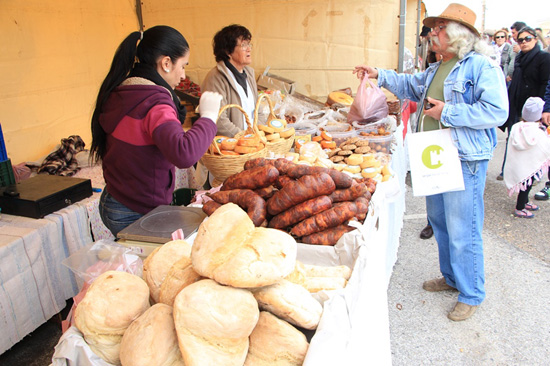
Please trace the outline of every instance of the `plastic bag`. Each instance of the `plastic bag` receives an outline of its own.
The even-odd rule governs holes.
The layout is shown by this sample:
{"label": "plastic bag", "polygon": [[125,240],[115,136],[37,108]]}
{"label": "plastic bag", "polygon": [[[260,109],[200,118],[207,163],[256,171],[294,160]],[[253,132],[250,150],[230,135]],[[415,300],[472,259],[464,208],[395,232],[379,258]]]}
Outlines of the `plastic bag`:
{"label": "plastic bag", "polygon": [[[387,98],[381,89],[376,85],[371,82],[366,74],[361,81],[361,82],[354,100],[350,108],[347,119],[350,124],[355,121],[368,123],[378,121],[388,116]],[[369,82],[370,88],[366,88],[366,83]]]}

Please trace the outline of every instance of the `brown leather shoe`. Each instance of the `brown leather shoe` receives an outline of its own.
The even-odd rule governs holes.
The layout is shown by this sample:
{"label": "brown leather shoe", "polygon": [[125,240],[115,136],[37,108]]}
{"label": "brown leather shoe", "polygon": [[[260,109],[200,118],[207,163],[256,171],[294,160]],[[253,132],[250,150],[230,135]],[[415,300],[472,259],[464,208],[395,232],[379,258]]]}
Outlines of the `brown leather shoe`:
{"label": "brown leather shoe", "polygon": [[446,278],[443,277],[439,278],[426,281],[423,284],[423,289],[427,291],[433,292],[446,291],[457,291],[457,289],[447,284],[445,279]]}
{"label": "brown leather shoe", "polygon": [[428,239],[432,237],[433,235],[433,229],[431,225],[427,225],[421,232],[420,234],[420,238],[423,239]]}
{"label": "brown leather shoe", "polygon": [[465,320],[469,318],[474,314],[477,309],[477,306],[469,305],[461,302],[457,302],[457,303],[452,311],[448,313],[448,317],[450,320],[457,321],[461,321]]}

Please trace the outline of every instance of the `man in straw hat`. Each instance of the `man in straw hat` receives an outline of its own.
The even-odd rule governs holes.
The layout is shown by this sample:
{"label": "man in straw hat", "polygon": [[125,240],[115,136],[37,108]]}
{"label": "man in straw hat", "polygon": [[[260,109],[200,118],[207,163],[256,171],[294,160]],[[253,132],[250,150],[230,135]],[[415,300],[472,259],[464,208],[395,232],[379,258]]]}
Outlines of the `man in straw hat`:
{"label": "man in straw hat", "polygon": [[464,320],[472,316],[485,297],[485,283],[482,231],[484,216],[483,194],[485,186],[487,167],[497,143],[496,127],[506,121],[508,113],[507,93],[503,74],[499,66],[489,61],[490,47],[483,41],[474,25],[476,16],[472,10],[460,4],[453,3],[449,5],[441,15],[424,19],[424,24],[432,29],[430,35],[432,49],[441,56],[442,60],[432,64],[425,71],[414,75],[398,74],[391,70],[378,69],[368,66],[357,66],[354,71],[360,79],[364,76],[378,79],[379,85],[385,87],[401,99],[408,99],[418,102],[427,100],[429,108],[421,109],[418,120],[412,125],[413,132],[449,128],[461,162],[465,190],[437,194],[426,197],[427,214],[438,243],[440,268],[443,277],[424,282],[423,288],[428,291],[458,291],[458,300],[453,310],[448,313],[448,318],[454,321]]}

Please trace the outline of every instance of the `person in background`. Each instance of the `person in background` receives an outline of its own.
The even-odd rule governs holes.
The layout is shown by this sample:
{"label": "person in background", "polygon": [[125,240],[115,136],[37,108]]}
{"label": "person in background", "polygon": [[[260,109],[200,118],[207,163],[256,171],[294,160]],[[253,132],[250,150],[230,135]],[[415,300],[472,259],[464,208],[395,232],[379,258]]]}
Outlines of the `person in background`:
{"label": "person in background", "polygon": [[99,209],[102,220],[115,237],[118,232],[158,206],[170,204],[174,187],[175,168],[189,168],[198,161],[207,150],[216,133],[216,118],[220,107],[221,95],[214,93],[203,93],[199,103],[200,119],[185,133],[182,128],[185,118],[185,113],[174,90],[185,76],[185,70],[190,56],[189,45],[179,31],[167,26],[155,26],[142,33],[134,31],[121,43],[115,54],[109,71],[99,90],[91,123],[92,137],[91,154],[94,161],[101,161],[106,185],[100,198]]}
{"label": "person in background", "polygon": [[[508,89],[509,107],[509,115],[506,123],[499,128],[508,133],[507,142],[508,143],[510,131],[513,125],[519,121],[520,115],[524,104],[527,99],[532,96],[544,97],[545,89],[550,76],[550,54],[542,51],[537,44],[535,30],[529,27],[524,27],[519,31],[517,40],[520,50],[515,59],[514,72]],[[506,146],[502,167],[501,176],[502,176],[507,154],[507,148]],[[502,178],[496,178],[502,181]]]}
{"label": "person in background", "polygon": [[485,297],[485,279],[482,231],[484,217],[483,197],[488,163],[497,144],[496,128],[506,120],[508,109],[504,76],[499,66],[492,63],[486,56],[491,51],[474,26],[476,17],[472,10],[460,4],[450,4],[440,16],[424,18],[424,24],[432,29],[431,37],[432,49],[442,56],[442,61],[431,65],[425,72],[412,75],[398,74],[392,70],[377,69],[370,66],[356,66],[354,72],[359,78],[366,77],[377,78],[380,86],[386,88],[401,99],[408,99],[419,102],[425,99],[434,106],[424,110],[419,117],[424,120],[424,131],[448,127],[459,154],[464,180],[465,190],[426,196],[428,217],[438,244],[440,269],[443,277],[424,282],[423,288],[428,291],[459,291],[458,300],[453,310],[448,313],[448,318],[454,321],[462,321],[472,316]]}
{"label": "person in background", "polygon": [[520,52],[520,48],[517,43],[517,39],[518,33],[522,28],[526,27],[526,23],[519,21],[515,21],[510,28],[512,37],[512,52],[510,64],[508,72],[506,79],[507,83],[511,83],[515,63],[515,59],[516,55]]}
{"label": "person in background", "polygon": [[504,179],[510,194],[518,192],[514,216],[521,218],[534,218],[532,211],[540,210],[538,206],[529,202],[529,195],[532,185],[533,180],[539,178],[543,173],[543,168],[546,171],[550,162],[550,141],[545,132],[541,131],[539,122],[541,120],[544,102],[540,97],[529,97],[525,103],[522,110],[522,120],[525,122],[519,122],[514,125],[510,133],[508,158],[504,170]]}
{"label": "person in background", "polygon": [[547,51],[548,49],[548,44],[547,44],[541,28],[535,28],[535,31],[537,35],[537,42],[543,51]]}
{"label": "person in background", "polygon": [[512,51],[512,46],[506,41],[508,37],[507,31],[502,29],[495,32],[494,37],[495,43],[499,56],[500,62],[500,66],[505,76],[508,75],[508,70],[510,66]]}
{"label": "person in background", "polygon": [[[213,51],[217,64],[206,76],[201,86],[202,91],[215,91],[222,95],[222,105],[236,104],[242,107],[248,115],[250,121],[254,121],[254,110],[258,95],[257,87],[254,70],[250,65],[252,61],[251,53],[252,49],[251,34],[248,29],[240,25],[233,24],[223,28],[215,34],[213,41]],[[222,113],[218,121],[218,135],[232,137],[247,128],[244,114],[235,108],[230,108]]]}
{"label": "person in background", "polygon": [[[544,102],[543,112],[541,118],[541,123],[548,129],[550,125],[550,78],[547,84],[545,93],[544,98]],[[548,170],[548,180],[545,184],[545,187],[540,191],[536,193],[534,197],[536,200],[545,201],[549,200],[550,196],[550,167]]]}

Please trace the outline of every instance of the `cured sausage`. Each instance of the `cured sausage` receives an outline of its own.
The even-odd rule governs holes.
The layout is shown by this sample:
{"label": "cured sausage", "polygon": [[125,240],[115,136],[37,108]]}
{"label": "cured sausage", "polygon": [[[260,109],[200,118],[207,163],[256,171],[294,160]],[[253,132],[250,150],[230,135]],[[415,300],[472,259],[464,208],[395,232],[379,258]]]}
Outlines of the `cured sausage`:
{"label": "cured sausage", "polygon": [[261,197],[265,199],[266,199],[270,198],[273,194],[274,193],[274,189],[272,185],[270,185],[270,186],[262,188],[256,189],[253,191],[256,193]]}
{"label": "cured sausage", "polygon": [[360,178],[354,180],[358,183],[364,183],[367,187],[368,190],[371,195],[375,193],[377,183],[376,180],[375,180],[371,178]]}
{"label": "cured sausage", "polygon": [[286,173],[291,178],[297,179],[305,175],[317,174],[324,173],[329,174],[335,183],[336,187],[340,189],[345,188],[351,187],[353,180],[350,176],[345,173],[338,171],[334,169],[330,168],[315,166],[311,166],[300,164],[295,164],[289,168]]}
{"label": "cured sausage", "polygon": [[279,175],[279,171],[272,165],[266,165],[264,166],[260,166],[239,172],[230,176],[225,180],[221,189],[223,191],[237,189],[255,189],[262,188],[272,185]]}
{"label": "cured sausage", "polygon": [[302,237],[328,229],[332,227],[335,227],[349,220],[355,216],[357,212],[357,208],[354,202],[344,202],[330,209],[319,213],[302,221],[293,227],[290,232],[297,237]]}
{"label": "cured sausage", "polygon": [[212,214],[215,210],[221,206],[221,204],[213,200],[211,200],[203,204],[202,209],[202,211],[208,215],[208,216],[212,215]]}
{"label": "cured sausage", "polygon": [[270,214],[274,216],[292,207],[309,199],[322,195],[327,195],[331,193],[335,190],[335,184],[331,177],[325,173],[322,174],[306,175],[295,181],[290,182],[284,186],[281,190],[277,191],[267,202],[267,209]]}
{"label": "cured sausage", "polygon": [[357,211],[356,218],[361,222],[365,219],[368,212],[370,199],[370,193],[367,192],[367,194],[356,199],[354,202],[357,208]]}
{"label": "cured sausage", "polygon": [[248,215],[256,227],[260,227],[266,218],[266,201],[253,191],[248,189],[234,189],[236,190],[222,191],[207,195],[219,204],[225,204],[231,202],[236,204],[244,210],[246,210]]}
{"label": "cured sausage", "polygon": [[279,175],[279,176],[274,183],[275,188],[279,189],[279,190],[283,188],[284,186],[290,182],[296,181],[294,179],[289,177],[285,175]]}
{"label": "cured sausage", "polygon": [[338,189],[333,192],[330,196],[333,202],[352,201],[364,195],[368,192],[367,186],[363,183],[353,184],[350,188],[342,189]]}
{"label": "cured sausage", "polygon": [[340,238],[342,236],[346,233],[351,231],[356,228],[349,226],[346,222],[344,224],[315,233],[305,236],[301,238],[301,242],[306,244],[329,245],[335,245]]}
{"label": "cured sausage", "polygon": [[270,165],[275,167],[282,175],[286,174],[287,170],[295,164],[287,159],[283,158],[273,159],[260,158],[256,158],[247,161],[244,165],[244,170],[249,170],[256,167]]}
{"label": "cured sausage", "polygon": [[285,228],[332,207],[332,201],[328,196],[324,195],[310,199],[286,210],[280,213],[271,219],[269,223],[269,228],[281,229]]}

